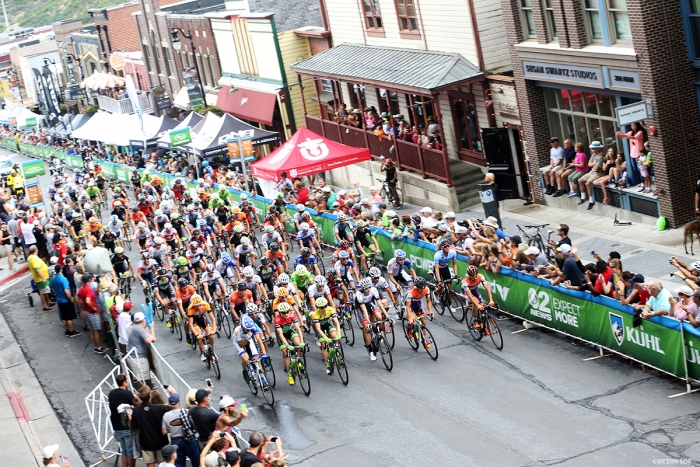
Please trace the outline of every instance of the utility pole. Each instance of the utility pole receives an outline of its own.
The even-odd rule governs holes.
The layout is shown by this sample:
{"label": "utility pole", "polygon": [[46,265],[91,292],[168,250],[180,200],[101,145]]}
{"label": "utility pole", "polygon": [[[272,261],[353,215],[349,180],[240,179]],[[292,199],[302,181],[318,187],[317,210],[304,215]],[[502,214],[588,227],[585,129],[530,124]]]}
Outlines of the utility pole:
{"label": "utility pole", "polygon": [[1,4],[5,21],[6,27],[6,32],[9,32],[10,28],[10,23],[7,14],[4,0],[0,0],[0,4]]}

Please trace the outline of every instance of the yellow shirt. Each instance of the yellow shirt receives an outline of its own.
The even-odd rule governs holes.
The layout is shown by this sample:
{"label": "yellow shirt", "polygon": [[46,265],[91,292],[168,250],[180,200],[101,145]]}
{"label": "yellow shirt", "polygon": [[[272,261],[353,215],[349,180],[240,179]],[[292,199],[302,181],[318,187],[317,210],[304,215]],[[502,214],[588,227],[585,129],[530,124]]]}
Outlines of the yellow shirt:
{"label": "yellow shirt", "polygon": [[318,308],[313,312],[312,317],[313,321],[323,321],[331,318],[335,313],[335,308],[329,306],[325,308]]}
{"label": "yellow shirt", "polygon": [[[30,255],[27,260],[28,267],[32,275],[33,279],[36,283],[42,282],[48,279],[49,275],[47,265],[36,255]],[[39,271],[41,274],[40,276]]]}

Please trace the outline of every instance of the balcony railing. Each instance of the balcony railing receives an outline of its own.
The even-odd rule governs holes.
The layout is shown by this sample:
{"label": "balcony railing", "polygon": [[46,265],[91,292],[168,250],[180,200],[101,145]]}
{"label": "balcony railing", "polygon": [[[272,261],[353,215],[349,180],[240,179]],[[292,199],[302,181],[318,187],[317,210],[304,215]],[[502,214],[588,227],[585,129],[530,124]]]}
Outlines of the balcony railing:
{"label": "balcony railing", "polygon": [[[113,99],[106,96],[98,95],[96,98],[100,109],[116,114],[131,114],[135,113],[130,99]],[[139,98],[143,112],[146,113],[153,113],[153,108],[151,100],[147,94],[139,94]]]}
{"label": "balcony railing", "polygon": [[[371,154],[374,158],[385,157],[390,157],[396,161],[398,169],[409,170],[421,174],[423,178],[434,178],[446,182],[448,187],[454,186],[450,172],[450,168],[443,151],[426,148],[420,145],[400,140],[392,140],[386,136],[378,136],[369,131],[312,116],[305,115],[307,128],[333,141],[350,146],[369,149]],[[390,150],[394,146],[394,151]]]}

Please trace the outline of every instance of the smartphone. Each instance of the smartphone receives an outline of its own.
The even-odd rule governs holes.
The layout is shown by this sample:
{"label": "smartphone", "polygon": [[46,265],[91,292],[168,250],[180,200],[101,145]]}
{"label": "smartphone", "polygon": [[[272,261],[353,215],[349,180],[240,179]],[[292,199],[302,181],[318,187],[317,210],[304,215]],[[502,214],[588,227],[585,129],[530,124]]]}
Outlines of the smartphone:
{"label": "smartphone", "polygon": [[164,389],[168,390],[170,386],[166,384],[164,384],[163,387]]}
{"label": "smartphone", "polygon": [[211,379],[207,378],[206,380],[205,378],[205,383],[206,387],[212,387],[213,385],[211,381]]}
{"label": "smartphone", "polygon": [[270,442],[272,443],[276,443],[278,439],[278,437],[276,436],[274,436],[270,438]]}
{"label": "smartphone", "polygon": [[247,404],[240,404],[240,410],[243,411],[247,410]]}
{"label": "smartphone", "polygon": [[220,434],[219,432],[219,438],[224,438],[226,434],[225,432],[221,432]]}

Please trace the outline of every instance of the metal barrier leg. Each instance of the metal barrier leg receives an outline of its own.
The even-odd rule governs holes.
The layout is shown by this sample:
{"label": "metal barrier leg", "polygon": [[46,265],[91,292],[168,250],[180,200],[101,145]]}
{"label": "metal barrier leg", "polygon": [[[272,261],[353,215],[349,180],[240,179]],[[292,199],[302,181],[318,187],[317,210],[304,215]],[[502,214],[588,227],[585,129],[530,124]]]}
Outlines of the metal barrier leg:
{"label": "metal barrier leg", "polygon": [[597,356],[584,359],[581,361],[588,361],[597,359],[613,355],[615,354],[611,353],[605,354],[602,347],[599,346],[599,353],[601,353]]}

